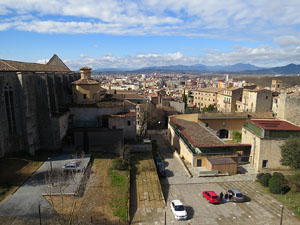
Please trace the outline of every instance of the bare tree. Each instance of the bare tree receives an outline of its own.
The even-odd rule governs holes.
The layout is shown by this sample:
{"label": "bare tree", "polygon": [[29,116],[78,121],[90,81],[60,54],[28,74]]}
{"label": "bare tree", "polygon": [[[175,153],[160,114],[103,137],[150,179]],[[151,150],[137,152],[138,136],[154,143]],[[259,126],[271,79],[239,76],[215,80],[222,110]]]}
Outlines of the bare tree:
{"label": "bare tree", "polygon": [[161,122],[165,120],[165,115],[162,109],[156,107],[153,103],[149,102],[138,105],[140,106],[139,107],[138,118],[138,135],[141,136],[141,137],[146,135],[148,129],[158,129],[160,125]]}
{"label": "bare tree", "polygon": [[[63,169],[55,169],[47,172],[45,176],[45,182],[47,186],[47,191],[45,197],[50,203],[54,209],[59,215],[56,222],[59,224],[64,225],[90,224],[88,221],[87,217],[89,210],[93,208],[93,205],[85,202],[85,198],[78,197],[79,192],[83,191],[81,185],[76,184],[76,173],[72,171],[65,172]],[[81,184],[87,182],[89,176],[90,166],[83,175],[83,177],[81,180]]]}

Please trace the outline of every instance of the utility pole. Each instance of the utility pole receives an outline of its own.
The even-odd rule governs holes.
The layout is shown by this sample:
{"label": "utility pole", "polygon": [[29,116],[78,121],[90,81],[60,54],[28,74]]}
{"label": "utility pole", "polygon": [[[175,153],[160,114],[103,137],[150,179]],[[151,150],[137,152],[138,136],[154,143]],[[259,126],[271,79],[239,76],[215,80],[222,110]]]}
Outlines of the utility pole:
{"label": "utility pole", "polygon": [[281,209],[281,214],[280,221],[280,225],[282,225],[283,214],[284,206],[282,205],[280,205]]}

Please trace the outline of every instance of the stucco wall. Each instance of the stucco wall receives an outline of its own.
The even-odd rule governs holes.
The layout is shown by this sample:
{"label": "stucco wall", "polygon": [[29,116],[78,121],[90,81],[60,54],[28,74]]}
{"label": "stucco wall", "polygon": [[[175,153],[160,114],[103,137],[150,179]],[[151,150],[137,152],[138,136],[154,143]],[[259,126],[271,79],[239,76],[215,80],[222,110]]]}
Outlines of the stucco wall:
{"label": "stucco wall", "polygon": [[280,164],[281,154],[280,146],[284,143],[285,140],[267,139],[262,139],[258,137],[251,132],[244,128],[243,127],[242,136],[242,144],[251,144],[250,162],[252,166],[256,171],[260,171],[263,169],[262,166],[263,160],[268,160],[268,168],[271,169],[287,169],[287,167]]}
{"label": "stucco wall", "polygon": [[232,131],[236,130],[241,131],[244,124],[248,119],[225,119],[221,118],[223,119],[199,119],[199,123],[200,123],[204,126],[206,126],[206,123],[208,123],[208,127],[214,131],[215,133],[215,134],[221,129],[227,129],[229,132],[229,137],[227,138],[232,138]]}

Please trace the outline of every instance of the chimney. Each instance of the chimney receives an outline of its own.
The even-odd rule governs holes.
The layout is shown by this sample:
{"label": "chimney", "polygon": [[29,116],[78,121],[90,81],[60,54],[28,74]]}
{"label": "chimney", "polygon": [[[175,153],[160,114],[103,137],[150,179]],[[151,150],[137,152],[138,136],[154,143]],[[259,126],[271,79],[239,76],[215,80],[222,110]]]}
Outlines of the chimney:
{"label": "chimney", "polygon": [[89,67],[81,67],[80,70],[81,75],[81,79],[91,79],[91,68]]}

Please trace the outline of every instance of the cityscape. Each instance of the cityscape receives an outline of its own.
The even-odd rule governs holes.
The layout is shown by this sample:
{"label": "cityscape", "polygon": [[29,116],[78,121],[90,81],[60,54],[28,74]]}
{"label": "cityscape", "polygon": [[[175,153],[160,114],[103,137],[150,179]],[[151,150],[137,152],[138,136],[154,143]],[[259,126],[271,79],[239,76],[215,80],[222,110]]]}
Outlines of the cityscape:
{"label": "cityscape", "polygon": [[74,0],[66,2],[22,1],[0,2],[0,39],[4,43],[0,50],[0,142],[0,225],[75,225],[79,224],[96,225],[204,224],[211,225],[274,224],[295,225],[300,223],[300,69],[299,3],[292,1],[257,2],[232,0],[227,3],[198,1],[97,1],[79,2]]}

